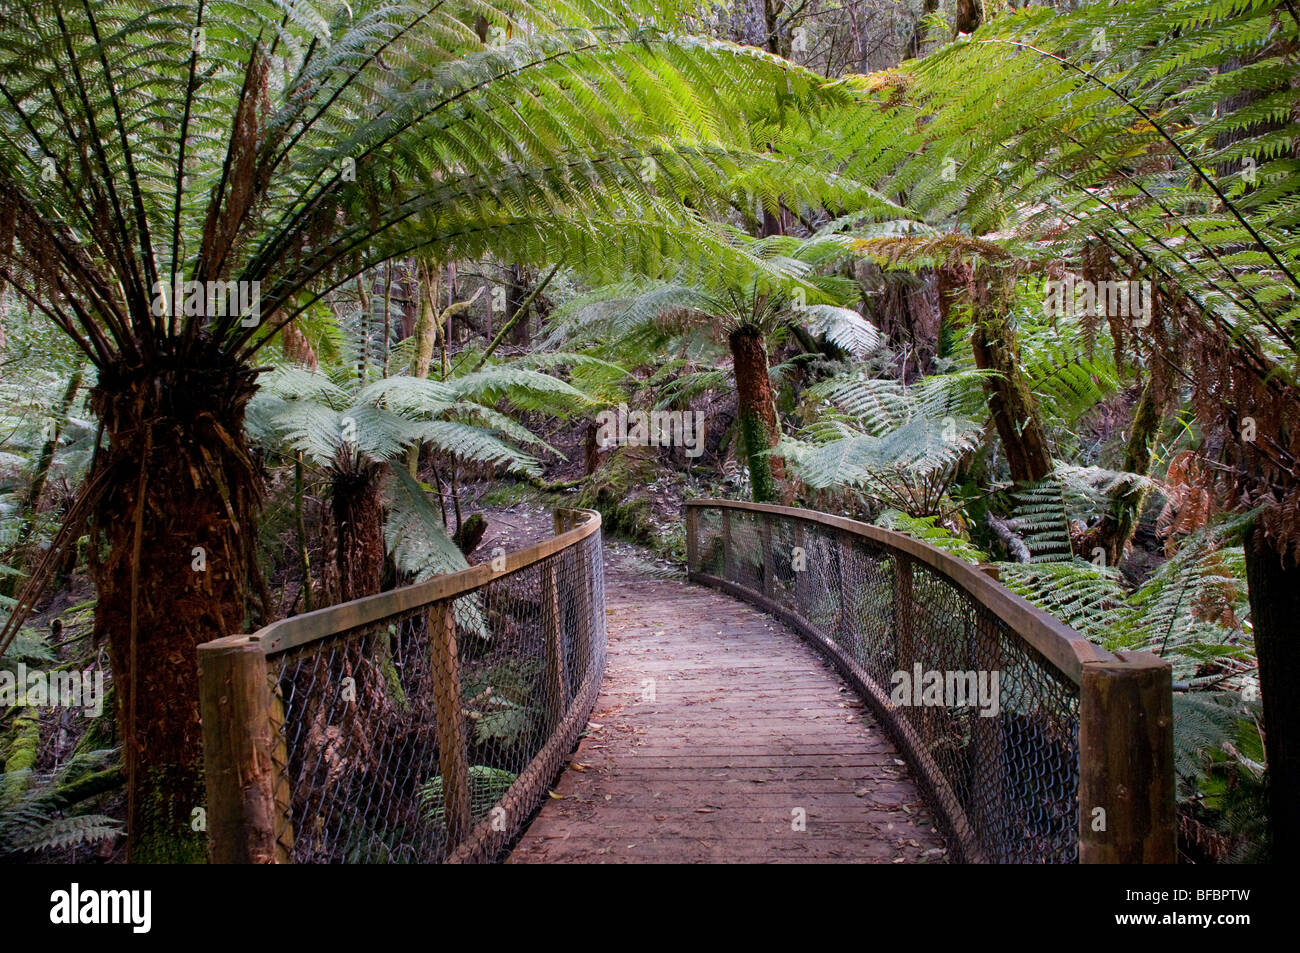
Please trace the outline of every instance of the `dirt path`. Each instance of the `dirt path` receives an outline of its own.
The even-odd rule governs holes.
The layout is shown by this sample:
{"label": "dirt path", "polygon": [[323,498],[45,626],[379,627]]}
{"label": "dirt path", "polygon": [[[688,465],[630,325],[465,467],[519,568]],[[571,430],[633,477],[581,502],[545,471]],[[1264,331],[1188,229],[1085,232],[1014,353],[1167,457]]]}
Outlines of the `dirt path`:
{"label": "dirt path", "polygon": [[679,581],[645,575],[653,565],[639,549],[606,541],[606,580],[609,645],[607,674],[587,733],[548,801],[509,858],[509,863],[602,862],[937,862],[945,860],[943,845],[917,790],[889,739],[823,659],[781,623],[724,595]]}

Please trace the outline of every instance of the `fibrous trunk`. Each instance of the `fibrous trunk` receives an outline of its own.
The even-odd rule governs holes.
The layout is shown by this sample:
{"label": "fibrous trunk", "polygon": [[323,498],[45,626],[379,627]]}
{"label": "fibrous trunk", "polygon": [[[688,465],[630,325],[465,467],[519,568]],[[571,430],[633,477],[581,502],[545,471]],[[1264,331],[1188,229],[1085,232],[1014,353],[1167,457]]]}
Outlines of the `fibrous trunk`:
{"label": "fibrous trunk", "polygon": [[340,602],[344,602],[378,593],[381,586],[385,553],[382,531],[381,470],[378,465],[366,463],[353,470],[335,475],[332,490],[332,504],[337,538],[336,563]]}
{"label": "fibrous trunk", "polygon": [[767,453],[777,444],[780,435],[769,374],[767,355],[762,331],[755,327],[744,324],[729,335],[738,395],[738,416],[748,464],[754,502],[769,502],[778,499],[778,484],[783,472],[781,462]]}
{"label": "fibrous trunk", "polygon": [[205,859],[205,837],[196,821],[204,804],[196,645],[241,631],[245,623],[245,584],[250,570],[260,483],[243,441],[244,412],[253,391],[255,374],[244,366],[158,357],[152,367],[110,368],[101,374],[92,401],[104,429],[104,444],[95,460],[96,475],[107,481],[92,520],[92,561],[98,595],[94,635],[108,642],[128,786],[128,849],[131,862],[198,862]]}

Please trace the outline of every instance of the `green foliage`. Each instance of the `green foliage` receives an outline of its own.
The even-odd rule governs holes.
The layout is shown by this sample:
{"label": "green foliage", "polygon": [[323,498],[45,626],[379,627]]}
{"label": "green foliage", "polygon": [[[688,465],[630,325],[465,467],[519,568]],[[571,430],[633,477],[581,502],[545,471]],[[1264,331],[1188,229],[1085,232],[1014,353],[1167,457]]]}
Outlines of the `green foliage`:
{"label": "green foliage", "polygon": [[462,688],[463,702],[473,725],[473,739],[478,745],[493,742],[509,747],[528,742],[540,736],[544,712],[536,705],[535,694],[541,666],[534,662],[501,662],[500,664],[465,677]]}
{"label": "green foliage", "polygon": [[843,487],[861,489],[887,505],[917,517],[936,516],[947,504],[946,496],[963,458],[977,446],[983,412],[979,385],[983,372],[965,371],[927,377],[910,386],[897,379],[867,376],[871,371],[854,370],[808,388],[803,397],[815,418],[801,439],[786,437],[778,448],[795,474],[812,488]]}
{"label": "green foliage", "polygon": [[[1259,704],[1243,702],[1237,694],[1199,692],[1174,695],[1175,735],[1174,739],[1175,769],[1179,809],[1192,819],[1187,830],[1180,832],[1181,850],[1207,860],[1235,863],[1268,861],[1267,810],[1263,743],[1259,729]],[[1203,827],[1219,836],[1204,836]]]}
{"label": "green foliage", "polygon": [[1296,347],[1292,326],[1300,312],[1300,246],[1289,239],[1297,220],[1300,168],[1285,145],[1296,135],[1290,49],[1300,35],[1300,24],[1280,0],[1245,4],[1197,0],[1172,6],[1160,0],[1130,0],[1115,4],[1088,4],[1067,13],[1034,5],[993,18],[968,41],[951,44],[893,76],[854,79],[869,114],[834,138],[847,174],[891,194],[906,193],[912,217],[932,223],[960,220],[974,236],[985,236],[1005,254],[1035,262],[1070,261],[1085,242],[1099,238],[1139,273],[1197,302],[1207,323],[1220,322],[1234,335],[1248,335],[1292,380]]}
{"label": "green foliage", "polygon": [[1251,642],[1244,624],[1249,612],[1241,548],[1229,542],[1242,527],[1243,517],[1214,522],[1189,538],[1172,558],[1164,562],[1135,591],[1130,591],[1118,570],[1077,558],[1037,560],[1028,564],[999,563],[1000,575],[1005,585],[1107,648],[1153,651],[1172,660],[1175,677],[1211,687],[1226,685],[1238,689],[1252,687]]}
{"label": "green foliage", "polygon": [[384,525],[385,546],[392,555],[399,571],[410,576],[412,582],[420,582],[469,566],[464,556],[446,532],[441,513],[430,500],[423,486],[417,483],[403,467],[393,467],[389,505]]}
{"label": "green foliage", "polygon": [[981,564],[990,562],[987,554],[947,526],[940,524],[938,516],[914,517],[896,510],[888,510],[874,520],[874,525],[918,539],[944,551],[949,554],[972,564]]}
{"label": "green foliage", "polygon": [[1128,633],[1135,622],[1128,592],[1117,569],[1096,565],[1086,560],[1066,558],[1062,560],[997,564],[1002,583],[1089,638],[1112,649],[1130,637]]}
{"label": "green foliage", "polygon": [[1017,488],[1014,497],[1012,527],[1021,534],[1035,562],[1074,559],[1073,530],[1106,513],[1116,493],[1153,484],[1149,477],[1097,467],[1078,467],[1059,461],[1046,479]]}
{"label": "green foliage", "polygon": [[115,838],[124,833],[120,821],[104,814],[81,812],[81,805],[121,782],[120,772],[110,767],[117,754],[113,751],[99,750],[76,754],[53,773],[38,773],[11,755],[0,778],[0,857],[12,858],[42,851],[61,849]]}
{"label": "green foliage", "polygon": [[[193,344],[200,330],[241,361],[338,287],[378,264],[421,247],[440,261],[473,260],[494,252],[517,262],[568,259],[608,278],[632,270],[655,275],[693,265],[704,273],[750,272],[753,255],[708,219],[743,195],[771,210],[808,204],[887,209],[889,204],[844,175],[828,178],[806,156],[768,148],[806,127],[818,104],[849,101],[849,93],[775,56],[648,26],[625,9],[598,4],[492,2],[459,7],[370,0],[339,6],[284,0],[211,9],[196,0],[159,7],[143,0],[74,5],[51,17],[39,3],[13,3],[1,13],[0,81],[7,91],[0,182],[18,212],[18,247],[7,259],[19,293],[42,308],[100,367],[147,352],[162,339]],[[245,325],[240,315],[152,313],[154,278],[259,280],[262,321]]]}
{"label": "green foliage", "polygon": [[450,457],[465,462],[497,465],[526,476],[540,473],[536,459],[504,441],[503,437],[546,447],[544,443],[489,404],[467,399],[470,394],[535,402],[533,394],[561,394],[581,401],[582,395],[569,385],[539,372],[524,371],[463,378],[451,385],[409,377],[387,377],[362,387],[348,379],[342,387],[325,374],[296,368],[280,368],[265,376],[248,412],[248,430],[255,440],[273,445],[281,439],[290,449],[304,453],[315,465],[326,469],[354,467],[359,461],[386,463],[398,458],[413,444],[424,442]]}
{"label": "green foliage", "polygon": [[[483,765],[473,765],[468,770],[468,783],[472,819],[477,820],[484,818],[510,787],[517,776],[508,771]],[[436,775],[420,789],[425,819],[442,828],[446,823],[446,807],[442,775]]]}

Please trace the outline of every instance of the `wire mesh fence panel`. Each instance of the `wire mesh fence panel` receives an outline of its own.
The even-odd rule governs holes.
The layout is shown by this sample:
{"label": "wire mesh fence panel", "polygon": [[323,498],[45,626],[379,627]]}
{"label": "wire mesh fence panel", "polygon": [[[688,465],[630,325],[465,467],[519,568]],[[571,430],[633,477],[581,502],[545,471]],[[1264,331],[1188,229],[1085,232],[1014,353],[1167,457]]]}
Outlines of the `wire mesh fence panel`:
{"label": "wire mesh fence panel", "polygon": [[437,772],[439,746],[431,686],[437,675],[430,652],[428,612],[417,611],[299,647],[268,660],[274,691],[282,706],[281,743],[277,745],[290,796],[276,834],[296,862],[419,862],[443,858],[447,850],[445,832],[428,820],[420,805],[420,786]]}
{"label": "wire mesh fence panel", "polygon": [[698,506],[693,513],[692,578],[721,581],[724,587],[779,614],[825,650],[860,689],[907,753],[959,859],[999,862],[1074,862],[1078,860],[1079,686],[969,592],[933,567],[877,539],[776,508]]}
{"label": "wire mesh fence panel", "polygon": [[513,840],[534,812],[586,723],[603,675],[605,652],[603,565],[598,516],[584,512],[589,521],[565,546],[541,544],[510,557],[502,571],[482,565],[427,584],[428,601],[412,595],[421,585],[332,608],[279,632],[271,627],[249,640],[264,647],[270,715],[274,838],[283,859],[301,863],[417,863],[490,860]]}

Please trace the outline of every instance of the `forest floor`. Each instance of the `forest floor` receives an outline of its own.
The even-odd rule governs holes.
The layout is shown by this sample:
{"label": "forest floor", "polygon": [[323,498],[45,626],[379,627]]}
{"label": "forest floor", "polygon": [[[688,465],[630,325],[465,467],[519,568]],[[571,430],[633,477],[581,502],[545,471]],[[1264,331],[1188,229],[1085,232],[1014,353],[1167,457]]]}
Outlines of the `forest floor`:
{"label": "forest floor", "polygon": [[[897,750],[854,694],[823,659],[783,624],[720,593],[686,583],[679,570],[640,547],[605,539],[608,658],[604,684],[582,741],[547,801],[508,859],[510,863],[567,862],[943,862],[947,851]],[[525,504],[487,514],[490,526],[476,557],[488,558],[495,545],[512,551],[550,534],[550,512]]]}

